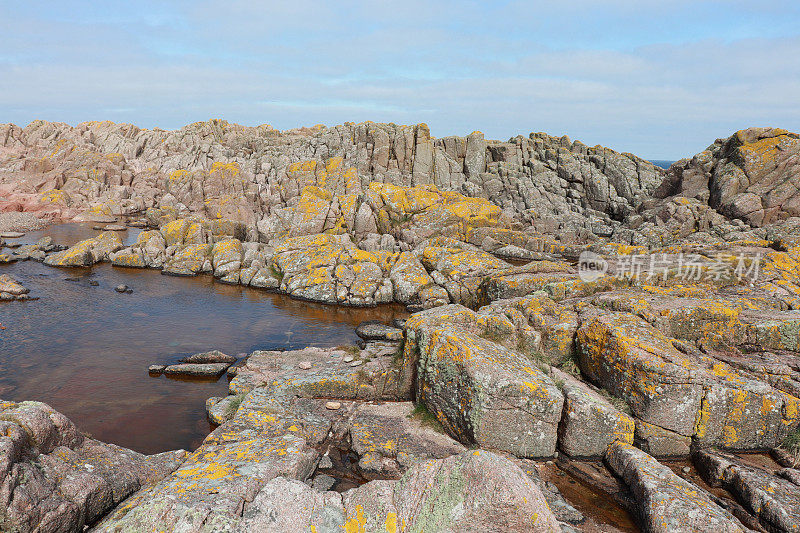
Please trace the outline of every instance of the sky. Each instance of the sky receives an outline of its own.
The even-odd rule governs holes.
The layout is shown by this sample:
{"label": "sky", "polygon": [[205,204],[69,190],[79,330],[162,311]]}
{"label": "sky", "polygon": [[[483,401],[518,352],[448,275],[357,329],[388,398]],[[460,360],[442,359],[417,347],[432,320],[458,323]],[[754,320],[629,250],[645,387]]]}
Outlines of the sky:
{"label": "sky", "polygon": [[77,123],[87,120],[109,120],[174,130],[195,121],[220,118],[246,125],[270,124],[279,129],[367,120],[403,124],[428,123],[434,136],[465,135],[477,129],[498,140],[541,131],[651,158],[673,160],[693,155],[719,139],[748,126],[777,126],[800,132],[800,1],[679,0],[452,1],[418,0],[361,2],[293,0],[289,2],[230,0],[224,2],[190,1],[0,1],[0,123],[10,122],[23,126],[36,119]]}

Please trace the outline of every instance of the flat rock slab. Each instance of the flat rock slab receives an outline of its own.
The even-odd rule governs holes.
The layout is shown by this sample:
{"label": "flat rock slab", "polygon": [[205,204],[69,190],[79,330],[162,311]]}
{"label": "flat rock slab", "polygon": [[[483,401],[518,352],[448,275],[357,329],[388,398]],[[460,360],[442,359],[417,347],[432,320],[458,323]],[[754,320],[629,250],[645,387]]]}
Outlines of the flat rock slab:
{"label": "flat rock slab", "polygon": [[614,472],[625,480],[638,503],[642,522],[646,531],[653,533],[744,533],[748,530],[731,514],[714,503],[710,496],[698,487],[680,478],[669,469],[644,452],[626,443],[616,442],[610,446],[606,456],[607,463]]}
{"label": "flat rock slab", "polygon": [[163,374],[170,375],[188,376],[199,377],[217,377],[221,375],[226,371],[230,364],[226,363],[213,363],[205,364],[184,363],[180,364],[170,365],[163,370]]}
{"label": "flat rock slab", "polygon": [[22,232],[2,232],[4,233],[0,233],[0,238],[18,238],[22,237],[26,234]]}
{"label": "flat rock slab", "polygon": [[[234,394],[246,393],[258,387],[268,387],[274,390],[281,389],[281,394],[298,395],[302,397],[350,400],[409,400],[411,395],[411,383],[401,378],[401,373],[391,353],[369,350],[349,350],[310,347],[299,350],[281,351],[257,351],[252,353],[243,364],[237,367],[236,375],[229,385],[229,393]],[[312,368],[305,370],[299,369],[300,363],[310,363]],[[354,361],[360,362],[360,366],[351,366]]]}
{"label": "flat rock slab", "polygon": [[377,476],[387,478],[398,477],[413,465],[424,460],[444,458],[465,451],[464,446],[453,439],[415,413],[414,405],[410,402],[387,402],[379,404],[368,403],[357,405],[349,420],[349,430],[352,449],[360,456],[359,468],[366,477]]}

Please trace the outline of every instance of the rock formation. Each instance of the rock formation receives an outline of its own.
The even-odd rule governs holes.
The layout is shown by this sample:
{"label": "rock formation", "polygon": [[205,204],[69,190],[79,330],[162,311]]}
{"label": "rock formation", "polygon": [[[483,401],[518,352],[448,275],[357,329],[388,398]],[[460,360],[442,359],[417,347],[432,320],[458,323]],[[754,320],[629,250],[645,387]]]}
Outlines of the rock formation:
{"label": "rock formation", "polygon": [[[466,137],[431,138],[427,127],[367,123],[278,131],[264,125],[253,129],[213,120],[170,132],[106,123],[9,125],[0,130],[0,208],[53,219],[109,221],[121,217],[145,230],[127,247],[114,231],[104,231],[63,251],[46,242],[5,254],[6,261],[34,259],[55,267],[86,266],[105,260],[120,268],[154,268],[175,276],[211,275],[220,282],[278,291],[300,299],[359,307],[398,302],[414,313],[398,328],[368,324],[359,328],[361,347],[254,353],[230,370],[229,396],[207,400],[208,417],[219,426],[171,472],[149,480],[125,502],[82,519],[85,507],[78,504],[76,522],[104,531],[138,530],[571,531],[598,526],[539,476],[548,459],[601,484],[603,491],[631,510],[645,531],[796,531],[800,476],[795,468],[755,467],[741,453],[775,449],[800,438],[800,219],[794,211],[800,142],[798,135],[775,129],[747,129],[664,171],[634,156],[538,133],[497,143],[476,132]],[[338,450],[356,456],[352,468],[361,486],[333,492],[331,457]],[[20,530],[49,529],[43,517],[22,512],[1,518]],[[209,362],[173,365],[189,372],[223,373],[233,361]],[[668,458],[692,459],[704,480],[672,471]]]}

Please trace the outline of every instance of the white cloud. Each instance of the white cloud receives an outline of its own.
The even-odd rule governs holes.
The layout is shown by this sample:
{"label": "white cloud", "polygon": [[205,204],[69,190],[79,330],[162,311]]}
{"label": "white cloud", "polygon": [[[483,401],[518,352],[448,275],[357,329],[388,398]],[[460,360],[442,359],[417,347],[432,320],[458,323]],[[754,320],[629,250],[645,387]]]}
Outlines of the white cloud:
{"label": "white cloud", "polygon": [[724,18],[736,13],[753,17],[752,29],[774,20],[777,34],[730,38],[732,29],[687,21],[682,39],[664,40],[662,36],[682,33],[674,25],[691,10],[723,9],[722,2],[672,2],[669,13],[662,2],[613,0],[599,9],[595,3],[581,0],[568,6],[539,2],[508,2],[487,8],[486,4],[410,1],[401,5],[389,1],[328,3],[300,0],[290,3],[230,1],[222,8],[209,2],[172,4],[170,9],[144,5],[137,11],[117,13],[109,6],[95,18],[89,13],[47,17],[20,8],[0,22],[5,44],[0,55],[0,121],[26,123],[35,118],[76,122],[95,118],[171,128],[216,116],[247,124],[271,123],[279,128],[367,119],[402,123],[429,122],[435,135],[464,134],[478,128],[496,139],[541,130],[652,157],[676,158],[697,152],[721,136],[748,125],[776,125],[800,131],[800,61],[800,36],[780,34],[794,11],[755,15],[744,2],[727,2]]}

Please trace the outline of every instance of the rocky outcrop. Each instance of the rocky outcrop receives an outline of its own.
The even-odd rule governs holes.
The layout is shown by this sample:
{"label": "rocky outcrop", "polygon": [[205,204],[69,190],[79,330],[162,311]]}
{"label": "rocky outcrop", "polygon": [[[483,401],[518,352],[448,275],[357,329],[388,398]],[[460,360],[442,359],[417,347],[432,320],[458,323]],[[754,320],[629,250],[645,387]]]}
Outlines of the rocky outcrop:
{"label": "rocky outcrop", "polygon": [[121,249],[123,245],[119,236],[114,231],[107,231],[99,234],[98,236],[83,240],[64,251],[49,255],[45,260],[45,263],[52,266],[67,267],[89,266],[103,260],[108,260],[111,253]]}
{"label": "rocky outcrop", "polygon": [[[71,218],[84,212],[86,217],[117,216],[160,206],[213,218],[233,218],[249,226],[272,227],[279,221],[293,232],[320,233],[336,211],[358,223],[358,230],[369,232],[379,222],[345,202],[328,211],[332,215],[284,215],[281,210],[296,201],[307,206],[319,200],[305,194],[304,186],[328,187],[336,195],[359,195],[370,181],[403,186],[433,186],[479,198],[492,198],[497,205],[520,220],[533,221],[543,230],[585,235],[606,234],[611,226],[636,208],[640,197],[656,188],[663,178],[661,169],[635,156],[539,133],[502,142],[486,140],[479,131],[464,137],[432,138],[426,125],[401,126],[368,122],[330,127],[303,128],[281,132],[266,125],[252,128],[215,120],[190,125],[176,131],[144,130],[128,124],[89,122],[72,127],[65,124],[36,121],[23,128],[10,124],[0,126],[1,147],[11,156],[0,165],[0,186],[15,198],[4,210],[34,211],[45,217]],[[446,209],[428,219],[432,223],[447,219]]]}
{"label": "rocky outcrop", "polygon": [[[269,289],[315,302],[361,306],[401,303],[414,314],[394,325],[362,323],[359,346],[254,352],[231,369],[234,359],[212,352],[150,370],[216,377],[229,370],[229,395],[209,399],[206,406],[214,431],[173,472],[151,479],[125,502],[92,515],[101,530],[257,530],[310,528],[358,530],[429,529],[432,524],[452,529],[569,531],[593,519],[564,500],[555,484],[536,483],[538,468],[552,458],[583,482],[599,483],[607,496],[634,510],[645,531],[745,531],[744,526],[789,531],[795,527],[797,469],[771,470],[746,464],[726,452],[772,449],[796,432],[800,422],[800,250],[793,210],[797,136],[780,130],[746,130],[664,173],[635,157],[539,134],[499,144],[475,133],[465,138],[432,139],[424,126],[364,124],[283,132],[211,122],[192,125],[178,132],[146,131],[104,122],[69,127],[36,122],[24,130],[9,126],[0,138],[17,157],[0,162],[0,193],[48,216],[99,220],[136,212],[143,230],[129,247],[111,230],[61,251],[43,242],[0,256],[1,262],[31,258],[56,266],[89,266],[98,261],[181,276],[206,274],[223,283]],[[692,455],[709,484],[719,484],[730,496],[706,492],[690,467],[672,470],[654,458]],[[595,461],[603,457],[616,478]]]}
{"label": "rocky outcrop", "polygon": [[476,450],[467,452],[444,459],[422,463],[412,468],[398,482],[374,481],[344,494],[343,499],[347,514],[346,529],[349,525],[355,531],[386,531],[401,530],[404,524],[406,530],[440,530],[460,531],[471,530],[557,532],[560,528],[541,492],[518,467],[506,459],[490,452]]}
{"label": "rocky outcrop", "polygon": [[0,530],[17,532],[52,531],[80,531],[94,523],[128,496],[158,481],[176,469],[187,453],[182,451],[147,456],[116,446],[99,442],[85,436],[62,414],[39,402],[16,402],[0,401]]}
{"label": "rocky outcrop", "polygon": [[677,162],[669,171],[669,178],[657,192],[699,200],[727,217],[741,220],[753,226],[760,227],[791,219],[800,215],[800,201],[793,177],[800,173],[800,136],[782,129],[774,128],[751,128],[737,132],[727,139],[718,140],[704,151],[691,158]]}

